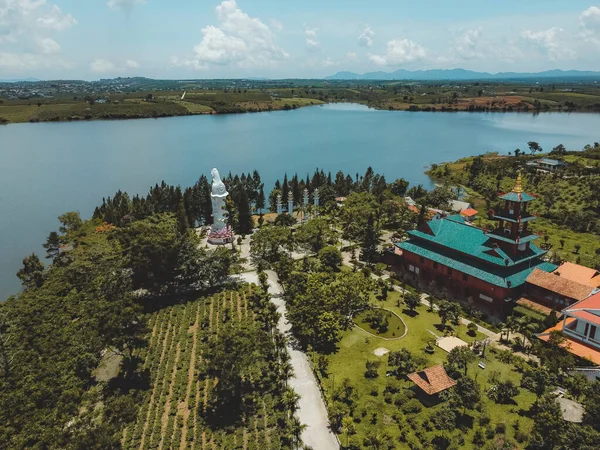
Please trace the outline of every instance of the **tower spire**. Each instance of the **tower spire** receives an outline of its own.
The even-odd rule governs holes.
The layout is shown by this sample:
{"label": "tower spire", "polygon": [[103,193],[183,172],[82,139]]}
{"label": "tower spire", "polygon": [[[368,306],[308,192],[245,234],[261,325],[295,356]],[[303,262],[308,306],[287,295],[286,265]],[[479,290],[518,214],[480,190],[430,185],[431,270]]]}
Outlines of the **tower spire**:
{"label": "tower spire", "polygon": [[515,186],[514,187],[512,191],[513,192],[519,194],[523,192],[522,185],[522,177],[520,172],[519,171]]}

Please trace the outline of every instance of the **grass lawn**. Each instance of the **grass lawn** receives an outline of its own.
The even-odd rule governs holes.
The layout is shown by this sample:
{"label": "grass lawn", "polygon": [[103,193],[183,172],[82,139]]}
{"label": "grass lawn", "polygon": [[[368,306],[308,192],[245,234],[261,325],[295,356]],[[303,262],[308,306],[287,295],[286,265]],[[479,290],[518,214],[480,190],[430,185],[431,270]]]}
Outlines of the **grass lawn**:
{"label": "grass lawn", "polygon": [[[410,400],[415,394],[414,384],[406,379],[399,380],[400,391],[392,395],[384,393],[385,386],[396,378],[386,376],[388,356],[376,357],[372,351],[383,346],[393,352],[406,347],[419,361],[419,369],[442,363],[446,360],[446,352],[436,347],[432,355],[424,351],[425,344],[432,336],[431,331],[441,335],[436,326],[440,322],[437,314],[428,312],[428,306],[420,305],[414,317],[396,304],[400,294],[394,291],[385,302],[377,301],[377,306],[383,307],[401,315],[409,330],[404,338],[390,341],[368,336],[356,327],[344,333],[337,353],[330,356],[328,377],[321,380],[328,397],[332,394],[334,386],[338,386],[347,377],[358,392],[357,406],[353,415],[356,435],[351,438],[360,445],[369,431],[385,432],[391,436],[396,448],[422,448],[419,443],[430,442],[442,433],[431,427],[429,420],[442,407],[442,403],[432,406],[424,406],[420,403],[422,410],[417,412],[409,407],[416,402]],[[519,386],[521,377],[512,365],[500,362],[490,349],[486,355],[486,369],[480,369],[475,361],[468,367],[468,374],[480,384],[482,389],[482,411],[467,411],[467,415],[457,421],[457,429],[448,434],[459,443],[459,448],[480,448],[472,443],[474,433],[479,427],[487,436],[486,441],[492,441],[495,434],[506,434],[510,439],[514,439],[515,430],[514,425],[518,420],[519,429],[527,433],[532,428],[532,421],[526,414],[534,400],[534,395],[522,388],[515,398],[516,404],[498,406],[484,394],[489,386],[488,381],[494,377],[503,380],[509,379]],[[381,360],[377,379],[364,378],[366,360]],[[466,326],[462,325],[454,329],[456,335],[467,342],[482,339],[484,335],[469,336]],[[340,436],[341,443],[346,444],[346,434]]]}

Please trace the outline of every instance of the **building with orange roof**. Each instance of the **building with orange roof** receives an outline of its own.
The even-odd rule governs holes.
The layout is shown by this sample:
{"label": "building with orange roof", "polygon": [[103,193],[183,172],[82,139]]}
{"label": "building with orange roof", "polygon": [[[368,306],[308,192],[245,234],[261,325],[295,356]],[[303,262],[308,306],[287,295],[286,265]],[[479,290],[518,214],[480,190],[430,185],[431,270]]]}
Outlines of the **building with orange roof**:
{"label": "building with orange roof", "polygon": [[569,262],[565,262],[557,268],[554,272],[562,277],[581,284],[595,288],[600,288],[600,272],[597,270]]}
{"label": "building with orange roof", "polygon": [[462,210],[459,214],[463,217],[470,221],[471,221],[477,216],[478,212],[478,211],[473,208],[469,208]]}
{"label": "building with orange roof", "polygon": [[597,293],[568,307],[562,311],[563,319],[560,323],[538,335],[539,338],[545,341],[549,340],[551,332],[556,331],[562,331],[566,339],[562,346],[573,354],[600,365],[600,293]]}
{"label": "building with orange roof", "polygon": [[572,280],[555,271],[551,273],[537,269],[534,269],[529,275],[526,280],[526,293],[525,298],[551,309],[558,311],[575,303],[589,297],[594,291],[593,287]]}
{"label": "building with orange roof", "polygon": [[435,395],[456,385],[456,381],[448,376],[443,366],[439,365],[427,368],[422,371],[409,374],[408,378],[416,384],[422,391],[431,396]]}

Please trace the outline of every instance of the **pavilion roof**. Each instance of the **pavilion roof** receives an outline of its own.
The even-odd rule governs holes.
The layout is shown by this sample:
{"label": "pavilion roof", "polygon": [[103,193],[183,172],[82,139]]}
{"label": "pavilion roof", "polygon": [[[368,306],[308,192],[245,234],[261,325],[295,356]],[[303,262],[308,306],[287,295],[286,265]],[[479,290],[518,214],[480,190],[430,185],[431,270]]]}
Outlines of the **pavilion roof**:
{"label": "pavilion roof", "polygon": [[439,365],[427,368],[422,371],[409,374],[408,378],[416,384],[422,390],[429,395],[433,395],[455,386],[456,382],[448,376],[443,366]]}
{"label": "pavilion roof", "polygon": [[535,268],[527,278],[526,281],[530,284],[572,299],[577,301],[582,300],[590,296],[593,291],[593,288],[576,282],[558,275],[556,272],[550,273]]}

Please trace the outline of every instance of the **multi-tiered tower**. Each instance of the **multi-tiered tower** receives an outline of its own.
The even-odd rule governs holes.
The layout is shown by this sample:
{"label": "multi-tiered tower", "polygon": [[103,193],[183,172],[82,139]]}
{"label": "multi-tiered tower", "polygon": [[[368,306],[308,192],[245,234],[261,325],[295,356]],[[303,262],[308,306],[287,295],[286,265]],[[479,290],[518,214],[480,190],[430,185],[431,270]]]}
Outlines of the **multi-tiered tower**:
{"label": "multi-tiered tower", "polygon": [[527,206],[530,201],[535,200],[534,196],[523,191],[521,174],[519,174],[515,185],[512,191],[499,196],[500,200],[504,200],[504,206],[502,210],[493,213],[493,218],[498,221],[498,227],[492,231],[485,234],[495,241],[505,252],[513,257],[530,250],[530,243],[540,237],[529,231],[528,226],[529,222],[537,218],[527,211]]}

